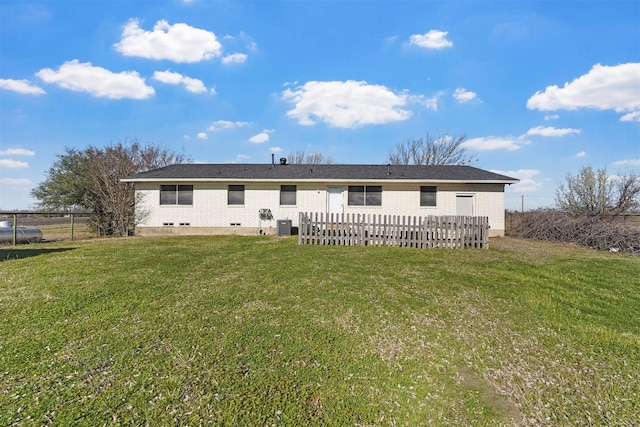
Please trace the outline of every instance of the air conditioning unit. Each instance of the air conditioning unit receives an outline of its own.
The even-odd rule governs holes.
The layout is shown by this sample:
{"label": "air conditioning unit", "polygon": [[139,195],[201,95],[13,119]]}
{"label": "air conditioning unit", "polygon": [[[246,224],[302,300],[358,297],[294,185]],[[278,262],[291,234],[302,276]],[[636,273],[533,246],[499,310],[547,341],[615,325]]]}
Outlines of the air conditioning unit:
{"label": "air conditioning unit", "polygon": [[292,221],[288,219],[280,219],[282,220],[277,220],[277,235],[280,236],[290,236],[291,234],[292,225]]}

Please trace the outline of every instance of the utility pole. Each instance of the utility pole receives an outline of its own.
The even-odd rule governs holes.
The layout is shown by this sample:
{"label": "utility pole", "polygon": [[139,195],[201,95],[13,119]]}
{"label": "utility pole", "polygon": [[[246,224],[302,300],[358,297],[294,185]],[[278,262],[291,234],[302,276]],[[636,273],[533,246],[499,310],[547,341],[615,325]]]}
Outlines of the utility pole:
{"label": "utility pole", "polygon": [[522,194],[521,197],[521,212],[524,212],[524,194]]}

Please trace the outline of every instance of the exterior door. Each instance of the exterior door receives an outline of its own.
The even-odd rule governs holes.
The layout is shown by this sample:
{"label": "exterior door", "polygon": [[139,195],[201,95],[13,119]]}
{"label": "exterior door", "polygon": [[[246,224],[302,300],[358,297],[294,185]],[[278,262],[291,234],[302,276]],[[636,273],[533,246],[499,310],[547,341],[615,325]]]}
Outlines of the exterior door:
{"label": "exterior door", "polygon": [[456,214],[463,216],[474,216],[473,201],[473,195],[456,195]]}
{"label": "exterior door", "polygon": [[327,213],[341,214],[343,213],[343,187],[337,186],[329,186],[327,194]]}

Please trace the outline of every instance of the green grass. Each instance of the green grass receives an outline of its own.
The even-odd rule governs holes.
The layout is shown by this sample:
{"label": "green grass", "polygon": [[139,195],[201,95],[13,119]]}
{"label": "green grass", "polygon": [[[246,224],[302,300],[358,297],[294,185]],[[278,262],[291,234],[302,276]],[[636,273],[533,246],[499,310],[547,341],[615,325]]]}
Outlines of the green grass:
{"label": "green grass", "polygon": [[453,425],[633,425],[638,421],[640,386],[640,258],[585,250],[569,246],[510,239],[493,240],[489,250],[421,250],[397,248],[298,246],[294,238],[250,237],[175,237],[91,240],[4,248],[0,251],[0,425],[287,425],[384,426]]}

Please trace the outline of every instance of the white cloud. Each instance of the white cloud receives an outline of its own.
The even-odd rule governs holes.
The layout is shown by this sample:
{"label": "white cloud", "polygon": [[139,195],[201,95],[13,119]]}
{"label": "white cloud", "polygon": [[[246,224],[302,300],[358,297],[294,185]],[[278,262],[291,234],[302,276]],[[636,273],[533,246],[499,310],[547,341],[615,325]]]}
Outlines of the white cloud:
{"label": "white cloud", "polygon": [[424,34],[416,34],[410,36],[410,44],[429,49],[441,49],[450,47],[454,46],[452,42],[446,39],[448,32],[444,31],[435,30],[431,30]]}
{"label": "white cloud", "polygon": [[17,186],[21,187],[24,186],[28,186],[32,184],[32,181],[26,178],[0,178],[0,183],[7,185],[13,186]]}
{"label": "white cloud", "polygon": [[250,124],[250,122],[235,121],[219,120],[212,123],[207,129],[209,131],[220,131],[218,130],[237,128],[246,126]]}
{"label": "white cloud", "polygon": [[561,88],[556,85],[548,86],[544,92],[537,91],[527,102],[527,108],[545,111],[566,110],[573,110],[581,108],[589,108],[599,110],[613,110],[619,113],[627,113],[621,120],[625,121],[640,120],[640,63],[627,63],[614,66],[605,66],[598,64],[594,65],[588,73],[575,79]]}
{"label": "white cloud", "polygon": [[159,60],[168,60],[178,63],[192,63],[210,59],[221,55],[222,47],[214,33],[206,30],[195,28],[183,23],[171,25],[165,20],[157,21],[152,31],[145,31],[140,28],[138,20],[132,19],[125,25],[120,42],[113,45],[119,52],[126,56],[133,56]]}
{"label": "white cloud", "polygon": [[268,132],[264,131],[254,136],[250,138],[249,137],[249,141],[253,143],[260,144],[269,141],[269,136]]}
{"label": "white cloud", "polygon": [[439,98],[445,93],[441,91],[441,92],[436,93],[433,97],[429,98],[423,95],[410,95],[406,98],[408,102],[418,104],[432,110],[437,111]]}
{"label": "white cloud", "polygon": [[250,159],[251,159],[251,155],[239,154],[236,156],[236,158],[235,162],[245,162]]}
{"label": "white cloud", "polygon": [[514,151],[529,143],[530,142],[522,137],[517,137],[513,138],[509,137],[499,137],[492,136],[488,137],[474,138],[466,141],[460,146],[462,147],[480,151],[484,151],[501,149],[505,149],[509,151]]}
{"label": "white cloud", "polygon": [[575,157],[578,158],[583,158],[587,156],[587,153],[585,151],[581,151],[577,153],[576,153]]}
{"label": "white cloud", "polygon": [[208,137],[207,133],[203,132],[201,132],[197,134],[197,138],[203,140],[208,138]]}
{"label": "white cloud", "polygon": [[458,88],[454,91],[453,96],[457,101],[461,103],[465,103],[470,101],[476,98],[476,93],[471,91],[467,91],[466,89],[462,88]]}
{"label": "white cloud", "polygon": [[226,65],[231,64],[237,63],[238,64],[245,63],[248,57],[248,55],[240,53],[236,53],[227,55],[222,59],[222,63]]}
{"label": "white cloud", "polygon": [[277,153],[282,151],[282,148],[277,146],[273,146],[275,147],[270,147],[269,150],[270,151],[273,153]]}
{"label": "white cloud", "polygon": [[500,174],[516,178],[521,181],[508,187],[510,191],[522,193],[533,192],[538,191],[543,185],[542,183],[537,181],[534,178],[541,172],[533,169],[523,169],[511,171],[493,170],[492,168],[491,172]]}
{"label": "white cloud", "polygon": [[5,168],[15,169],[20,168],[25,168],[29,167],[27,162],[19,161],[8,159],[0,159],[0,167]]}
{"label": "white cloud", "polygon": [[[180,84],[184,85],[185,89],[190,92],[194,93],[198,93],[207,92],[207,88],[201,80],[188,77],[182,75],[178,73],[168,70],[164,71],[154,71],[153,78],[164,83],[176,85]],[[216,93],[214,89],[212,93]]]}
{"label": "white cloud", "polygon": [[8,155],[27,156],[34,156],[35,152],[34,151],[20,148],[8,148],[10,149],[0,151],[0,155]]}
{"label": "white cloud", "polygon": [[576,134],[581,134],[581,129],[565,128],[545,127],[541,126],[537,126],[537,127],[529,129],[525,135],[538,135],[546,137],[559,137],[567,135]]}
{"label": "white cloud", "polygon": [[19,80],[9,79],[0,79],[0,89],[4,89],[24,94],[35,95],[41,95],[47,93],[42,89],[34,85],[26,79]]}
{"label": "white cloud", "polygon": [[286,101],[293,103],[295,107],[287,112],[287,117],[295,119],[302,125],[314,125],[319,121],[326,123],[331,126],[341,128],[352,128],[372,124],[381,124],[406,120],[413,114],[409,111],[401,108],[407,104],[408,95],[404,93],[396,94],[385,86],[368,84],[364,81],[350,81],[310,81],[292,90],[287,88],[282,94],[282,98]]}
{"label": "white cloud", "polygon": [[613,165],[620,166],[640,166],[640,158],[638,159],[629,159],[621,160],[613,162]]}
{"label": "white cloud", "polygon": [[155,94],[154,88],[145,85],[145,79],[140,77],[137,72],[128,72],[114,73],[101,67],[96,67],[89,63],[81,63],[77,60],[68,61],[61,65],[57,71],[47,68],[40,70],[36,75],[44,81],[74,91],[87,92],[96,97],[104,97],[112,99],[128,98],[133,99],[145,99]]}
{"label": "white cloud", "polygon": [[620,121],[625,121],[623,122],[630,121],[639,121],[640,123],[640,110],[632,112],[631,112],[624,115],[620,118]]}
{"label": "white cloud", "polygon": [[554,115],[545,115],[544,118],[545,121],[555,120],[559,119],[560,116],[556,114],[552,114]]}

